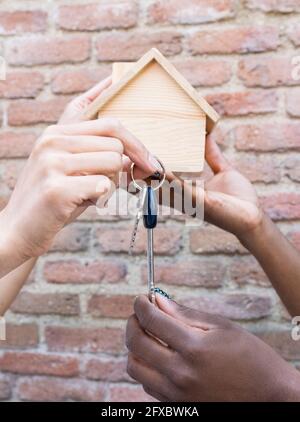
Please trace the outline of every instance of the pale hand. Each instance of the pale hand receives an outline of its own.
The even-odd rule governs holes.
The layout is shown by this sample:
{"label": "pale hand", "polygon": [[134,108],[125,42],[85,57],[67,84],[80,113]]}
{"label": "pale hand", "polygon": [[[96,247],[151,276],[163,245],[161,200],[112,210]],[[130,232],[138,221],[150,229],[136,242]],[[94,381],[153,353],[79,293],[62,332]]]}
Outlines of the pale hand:
{"label": "pale hand", "polygon": [[133,160],[141,170],[147,174],[152,174],[158,170],[154,163],[153,158],[142,144],[115,119],[105,119],[90,121],[82,121],[82,111],[95,95],[99,95],[111,82],[108,78],[83,95],[74,100],[67,108],[58,124],[48,127],[37,141],[29,158],[19,178],[8,204],[0,214],[1,220],[3,249],[8,256],[14,256],[16,262],[21,263],[30,258],[39,256],[48,250],[55,236],[67,223],[71,221],[81,213],[90,205],[96,203],[100,206],[106,201],[111,193],[119,173],[123,168],[124,153],[128,161]]}

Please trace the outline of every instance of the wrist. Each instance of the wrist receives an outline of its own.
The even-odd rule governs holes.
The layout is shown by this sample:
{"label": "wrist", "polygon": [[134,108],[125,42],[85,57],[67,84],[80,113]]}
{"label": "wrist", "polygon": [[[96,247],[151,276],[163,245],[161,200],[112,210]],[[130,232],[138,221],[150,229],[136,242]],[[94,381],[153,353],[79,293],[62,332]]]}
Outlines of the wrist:
{"label": "wrist", "polygon": [[271,235],[274,229],[274,224],[266,213],[262,212],[261,217],[257,224],[252,228],[245,232],[240,236],[238,236],[240,241],[245,248],[250,252],[255,255],[255,251],[261,244],[263,242]]}
{"label": "wrist", "polygon": [[8,221],[5,209],[0,212],[0,224],[1,228],[0,247],[0,260],[1,264],[0,269],[0,278],[4,275],[16,268],[28,259],[22,252],[21,248],[19,246],[13,230],[9,221]]}

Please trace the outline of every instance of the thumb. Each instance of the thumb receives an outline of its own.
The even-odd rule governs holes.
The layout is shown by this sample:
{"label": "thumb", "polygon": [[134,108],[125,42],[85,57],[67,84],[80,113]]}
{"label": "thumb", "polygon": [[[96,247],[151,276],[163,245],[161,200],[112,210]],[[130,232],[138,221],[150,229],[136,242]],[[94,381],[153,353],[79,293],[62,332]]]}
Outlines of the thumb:
{"label": "thumb", "polygon": [[159,309],[176,319],[192,327],[207,331],[218,327],[223,319],[215,315],[195,310],[179,304],[176,302],[160,294],[156,294],[156,304],[158,305]]}
{"label": "thumb", "polygon": [[64,124],[75,123],[79,121],[85,120],[84,115],[87,108],[92,102],[110,86],[112,81],[111,76],[110,76],[105,79],[101,81],[84,93],[74,98],[67,106],[65,110],[59,120],[59,124]]}

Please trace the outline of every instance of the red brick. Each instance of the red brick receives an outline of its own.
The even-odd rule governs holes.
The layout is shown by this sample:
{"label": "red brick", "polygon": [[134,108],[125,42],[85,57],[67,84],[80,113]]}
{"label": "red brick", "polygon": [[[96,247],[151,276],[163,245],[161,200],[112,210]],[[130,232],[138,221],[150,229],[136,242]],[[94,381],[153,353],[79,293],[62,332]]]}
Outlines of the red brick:
{"label": "red brick", "polygon": [[186,298],[180,301],[185,305],[200,311],[220,315],[227,318],[235,320],[253,320],[263,318],[269,316],[271,313],[272,307],[272,303],[270,298],[266,296],[262,296],[254,294],[233,293],[231,294],[221,294],[213,296],[205,296]]}
{"label": "red brick", "polygon": [[273,157],[259,156],[255,156],[248,154],[245,156],[237,156],[233,161],[235,167],[252,182],[256,182],[271,183],[279,182],[281,178],[281,173],[280,164],[275,161]]}
{"label": "red brick", "polygon": [[222,60],[216,60],[212,61],[206,60],[198,60],[189,59],[185,60],[174,62],[175,67],[180,71],[193,86],[214,86],[221,85],[227,82],[231,79],[232,73],[231,65],[229,62]]}
{"label": "red brick", "polygon": [[56,94],[72,94],[82,92],[87,90],[95,84],[106,77],[111,73],[111,66],[102,65],[97,69],[85,69],[63,70],[60,71],[54,76],[51,84],[52,92]]}
{"label": "red brick", "polygon": [[72,224],[67,226],[57,234],[53,244],[50,250],[52,252],[58,252],[58,251],[62,252],[66,251],[71,252],[76,252],[83,251],[87,250],[89,244],[90,232],[91,231],[90,227],[85,226],[76,224]]}
{"label": "red brick", "polygon": [[248,27],[243,26],[228,29],[208,30],[204,30],[197,32],[191,36],[188,42],[189,51],[194,55],[199,54],[228,54],[237,53],[241,54],[246,53],[254,53],[274,50],[278,47],[279,41],[279,35],[277,27],[267,26],[254,26]]}
{"label": "red brick", "polygon": [[280,354],[284,359],[291,360],[300,360],[300,352],[299,341],[293,341],[291,334],[291,330],[285,330],[281,329],[279,330],[262,331],[256,333],[262,340],[268,344]]}
{"label": "red brick", "polygon": [[127,381],[131,381],[131,379],[127,373],[127,359],[121,358],[91,358],[87,363],[84,370],[84,376],[89,379],[101,381],[118,382]]}
{"label": "red brick", "polygon": [[286,94],[286,109],[289,115],[300,118],[300,106],[299,108],[300,100],[300,89],[298,88],[288,92]]}
{"label": "red brick", "polygon": [[190,248],[193,253],[202,254],[209,254],[222,253],[227,254],[242,253],[246,252],[245,248],[241,245],[237,238],[232,234],[213,226],[207,226],[196,229],[192,229],[190,232]]}
{"label": "red brick", "polygon": [[6,341],[0,341],[0,348],[31,348],[37,346],[39,340],[38,329],[37,324],[25,323],[23,324],[7,324],[6,329]]}
{"label": "red brick", "polygon": [[[197,260],[189,258],[181,261],[168,263],[156,263],[155,270],[155,279],[158,284],[163,283],[171,285],[212,288],[222,287],[223,281],[225,277],[226,267],[219,262],[218,263],[213,260],[207,259],[203,260],[197,259]],[[144,264],[142,268],[142,279],[145,284],[147,278],[147,268]]]}
{"label": "red brick", "polygon": [[292,180],[298,182],[300,182],[300,159],[299,159],[296,157],[289,157],[284,161],[284,165],[286,173],[287,176]]}
{"label": "red brick", "polygon": [[124,384],[123,385],[117,386],[111,385],[109,388],[109,402],[153,402],[157,400],[150,396],[143,390],[142,386],[132,386]]}
{"label": "red brick", "polygon": [[264,209],[269,215],[273,220],[292,220],[300,218],[300,195],[296,193],[287,193],[281,192],[260,198],[262,205]]}
{"label": "red brick", "polygon": [[[299,25],[294,25],[290,27],[288,31],[288,35],[290,39],[296,47],[300,45],[300,25],[298,24]],[[300,10],[300,4],[299,6],[299,12]]]}
{"label": "red brick", "polygon": [[63,29],[81,31],[91,31],[118,28],[129,28],[136,25],[138,17],[138,10],[137,3],[131,0],[123,1],[118,0],[114,1],[106,2],[103,4],[96,3],[65,6],[60,6],[58,13],[58,25]]}
{"label": "red brick", "polygon": [[242,257],[234,258],[231,262],[229,266],[229,274],[230,280],[240,285],[252,285],[266,287],[272,286],[271,285],[266,275],[254,257],[250,256],[248,257]]}
{"label": "red brick", "polygon": [[299,0],[275,0],[277,1],[271,0],[247,0],[246,4],[248,8],[253,9],[257,9],[268,13],[269,12],[279,12],[284,13],[299,12],[300,10],[300,5]]}
{"label": "red brick", "polygon": [[44,276],[48,282],[55,283],[75,283],[79,284],[98,283],[117,283],[125,279],[127,272],[126,264],[116,259],[102,259],[98,261],[80,263],[80,261],[73,259],[65,259],[67,260],[50,261],[46,262],[44,268]]}
{"label": "red brick", "polygon": [[276,123],[267,123],[260,126],[253,124],[236,126],[233,131],[233,135],[236,149],[246,151],[260,151],[264,152],[273,151],[283,151],[294,150],[298,151],[300,147],[300,123]]}
{"label": "red brick", "polygon": [[41,315],[45,314],[64,315],[79,315],[80,311],[79,299],[78,295],[66,293],[39,293],[21,292],[16,299],[11,308],[12,311],[16,313],[31,314],[36,314]]}
{"label": "red brick", "polygon": [[238,67],[238,76],[247,87],[263,87],[265,88],[285,85],[290,86],[300,84],[299,80],[293,79],[292,74],[293,65],[292,64],[292,57],[263,57],[255,56],[251,57],[248,57],[240,61]]}
{"label": "red brick", "polygon": [[94,317],[120,318],[128,318],[133,312],[133,305],[135,296],[131,295],[104,295],[93,295],[88,302],[88,312]]}
{"label": "red brick", "polygon": [[195,0],[185,0],[184,2],[180,0],[169,0],[165,1],[159,0],[161,1],[155,1],[148,9],[149,22],[152,23],[190,24],[197,24],[217,21],[236,16],[236,2],[233,0],[201,0],[203,1]]}
{"label": "red brick", "polygon": [[16,100],[13,102],[11,102],[8,108],[8,121],[10,125],[15,126],[29,125],[41,123],[56,123],[70,99],[62,97],[58,98],[46,100]]}
{"label": "red brick", "polygon": [[20,132],[16,133],[11,131],[7,131],[0,134],[0,158],[16,158],[27,157],[30,153],[37,137],[33,132]]}
{"label": "red brick", "polygon": [[5,378],[0,377],[0,400],[6,400],[10,398],[12,393],[11,385],[9,381]]}
{"label": "red brick", "polygon": [[157,47],[165,56],[171,56],[180,53],[182,49],[181,42],[181,35],[175,31],[168,30],[148,33],[146,32],[128,32],[103,34],[99,35],[96,41],[97,58],[101,61],[112,61],[137,60],[152,47]]}
{"label": "red brick", "polygon": [[4,372],[9,372],[19,374],[29,374],[33,375],[37,374],[44,375],[52,375],[64,377],[75,376],[79,374],[79,361],[75,358],[56,355],[24,352],[5,352],[0,358],[0,370]]}
{"label": "red brick", "polygon": [[51,64],[57,64],[71,62],[71,63],[82,62],[86,60],[90,57],[90,39],[86,34],[81,35],[68,36],[64,35],[51,37],[49,36],[27,37],[17,38],[9,40],[7,44],[7,49],[6,58],[9,64],[16,65],[23,65],[27,66]]}
{"label": "red brick", "polygon": [[47,13],[40,10],[20,11],[0,11],[0,35],[9,35],[22,34],[25,32],[35,33],[38,32],[44,32],[47,27]]}
{"label": "red brick", "polygon": [[64,351],[75,352],[96,353],[105,352],[117,354],[124,351],[124,333],[122,329],[116,328],[109,328],[103,327],[97,328],[83,327],[79,327],[47,326],[45,330],[45,339],[47,346],[50,351]]}
{"label": "red brick", "polygon": [[0,81],[0,98],[8,98],[12,99],[17,98],[35,98],[39,93],[42,89],[44,84],[44,77],[41,73],[37,72],[29,72],[16,71],[12,72],[8,72],[5,81]]}
{"label": "red brick", "polygon": [[234,116],[254,114],[261,114],[275,112],[277,109],[278,99],[276,91],[255,90],[257,91],[252,91],[228,93],[219,93],[207,95],[206,99],[212,107],[214,107],[219,114],[223,116]]}
{"label": "red brick", "polygon": [[82,401],[89,402],[100,402],[104,401],[105,393],[104,387],[98,383],[91,382],[79,379],[74,379],[66,380],[43,377],[33,377],[27,378],[28,377],[19,379],[17,390],[17,394],[20,399],[25,401],[48,402]]}
{"label": "red brick", "polygon": [[[113,252],[116,253],[128,253],[128,250],[132,228],[131,227],[101,228],[96,231],[97,245],[102,252],[107,253]],[[157,255],[175,255],[180,250],[182,238],[182,234],[180,229],[173,227],[164,227],[158,225],[155,232],[154,241],[154,250]],[[145,253],[146,249],[146,231],[140,226],[136,239],[133,251],[136,254]]]}
{"label": "red brick", "polygon": [[291,242],[296,248],[300,253],[300,231],[296,231],[288,234],[288,237]]}

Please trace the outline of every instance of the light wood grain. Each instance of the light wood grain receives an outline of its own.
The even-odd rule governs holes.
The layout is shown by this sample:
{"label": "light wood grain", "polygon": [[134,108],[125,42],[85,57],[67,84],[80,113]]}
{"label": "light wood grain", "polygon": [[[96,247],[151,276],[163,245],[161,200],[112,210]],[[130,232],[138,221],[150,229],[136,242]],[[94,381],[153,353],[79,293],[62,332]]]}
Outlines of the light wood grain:
{"label": "light wood grain", "polygon": [[113,67],[113,85],[90,105],[86,113],[86,118],[90,119],[96,117],[115,117],[144,143],[149,150],[161,159],[168,170],[180,172],[201,172],[204,164],[204,153],[206,132],[210,131],[219,117],[213,108],[194,89],[166,58],[156,49],[152,49],[136,63],[115,63]]}
{"label": "light wood grain", "polygon": [[202,96],[197,93],[197,92],[181,74],[176,69],[157,49],[152,48],[137,62],[128,71],[119,81],[114,84],[104,93],[93,101],[87,109],[85,115],[85,119],[91,119],[95,117],[100,109],[109,101],[146,67],[151,61],[156,61],[177,83],[187,94],[201,109],[206,114],[208,122],[207,127],[208,132],[214,124],[218,121],[219,117],[218,113],[212,108]]}
{"label": "light wood grain", "polygon": [[107,103],[100,109],[99,117],[117,117],[123,125],[142,141],[149,150],[161,159],[168,170],[177,171],[197,172],[202,170],[204,162],[204,154],[206,115],[176,82],[157,62],[151,62],[147,66]]}

